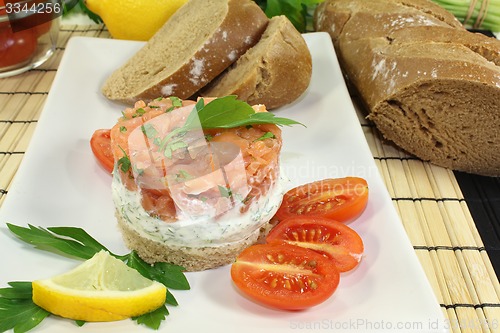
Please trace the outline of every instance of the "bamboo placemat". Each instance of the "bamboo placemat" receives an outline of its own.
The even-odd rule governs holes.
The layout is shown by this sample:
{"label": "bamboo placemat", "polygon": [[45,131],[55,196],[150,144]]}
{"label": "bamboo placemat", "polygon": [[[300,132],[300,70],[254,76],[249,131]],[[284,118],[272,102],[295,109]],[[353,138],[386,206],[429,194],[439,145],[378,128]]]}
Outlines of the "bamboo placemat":
{"label": "bamboo placemat", "polygon": [[[417,255],[434,290],[447,321],[439,324],[449,327],[451,332],[500,332],[500,284],[453,172],[421,161],[405,153],[383,140],[374,126],[366,120],[360,111],[359,117],[374,158]],[[21,75],[0,80],[0,206],[8,193],[10,185],[28,145],[69,38],[75,36],[84,36],[110,38],[109,34],[103,26],[62,26],[55,55],[41,67]]]}

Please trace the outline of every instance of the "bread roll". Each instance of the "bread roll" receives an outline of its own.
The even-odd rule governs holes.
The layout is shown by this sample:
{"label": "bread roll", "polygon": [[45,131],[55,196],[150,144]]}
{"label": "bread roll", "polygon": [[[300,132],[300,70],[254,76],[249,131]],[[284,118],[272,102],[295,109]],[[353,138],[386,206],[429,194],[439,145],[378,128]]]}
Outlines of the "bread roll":
{"label": "bread roll", "polygon": [[408,152],[422,159],[447,168],[485,175],[500,176],[500,94],[500,41],[466,31],[454,16],[432,2],[424,0],[374,0],[370,1],[354,0],[327,0],[319,6],[315,14],[315,30],[328,32],[331,36],[343,70],[354,90],[358,93],[369,112],[368,118],[372,120],[384,136]]}
{"label": "bread roll", "polygon": [[156,34],[132,57],[106,80],[101,91],[108,99],[131,104],[139,100],[149,101],[160,96],[176,96],[183,99],[188,98],[213,79],[236,60],[259,40],[268,23],[268,18],[254,1],[247,0],[190,0],[176,12]]}
{"label": "bread roll", "polygon": [[310,82],[312,70],[311,55],[303,37],[285,16],[277,16],[272,18],[260,41],[250,49],[219,77],[202,90],[201,95],[216,97],[231,95],[237,95],[239,99],[243,100],[250,104],[264,104],[269,109],[274,109],[295,101],[307,88]]}

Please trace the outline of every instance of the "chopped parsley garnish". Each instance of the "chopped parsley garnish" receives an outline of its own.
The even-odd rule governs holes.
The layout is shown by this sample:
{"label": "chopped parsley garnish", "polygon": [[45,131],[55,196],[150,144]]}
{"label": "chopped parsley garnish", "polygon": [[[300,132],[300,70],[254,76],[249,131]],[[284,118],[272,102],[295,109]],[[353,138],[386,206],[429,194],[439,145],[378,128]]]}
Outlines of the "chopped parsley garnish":
{"label": "chopped parsley garnish", "polygon": [[256,139],[255,140],[255,141],[259,141],[264,140],[270,138],[275,138],[275,135],[271,132],[267,132],[260,137]]}

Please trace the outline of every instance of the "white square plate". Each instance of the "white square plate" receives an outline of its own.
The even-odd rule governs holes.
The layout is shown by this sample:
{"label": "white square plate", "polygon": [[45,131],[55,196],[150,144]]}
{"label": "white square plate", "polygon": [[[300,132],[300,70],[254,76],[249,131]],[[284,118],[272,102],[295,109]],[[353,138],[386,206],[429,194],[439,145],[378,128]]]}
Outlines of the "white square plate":
{"label": "white square plate", "polygon": [[[169,308],[170,314],[159,330],[166,332],[291,332],[299,330],[357,332],[369,331],[428,332],[443,331],[445,324],[442,312],[396,212],[372,157],[344,82],[330,39],[326,33],[313,33],[304,35],[313,56],[312,83],[301,99],[293,104],[275,111],[279,115],[298,120],[307,126],[284,127],[283,134],[282,165],[293,186],[329,177],[357,176],[366,178],[371,192],[367,208],[361,217],[349,225],[364,238],[365,255],[358,269],[341,276],[339,288],[331,298],[319,306],[301,312],[283,312],[262,307],[241,296],[232,284],[228,266],[213,270],[186,274],[192,287],[190,291],[172,291],[181,305]],[[23,226],[80,226],[115,253],[128,253],[116,225],[110,190],[111,176],[98,166],[89,147],[89,140],[95,129],[112,127],[124,106],[107,101],[100,93],[100,87],[111,72],[132,55],[142,44],[137,42],[78,37],[69,42],[29,148],[0,211],[0,250],[3,254],[0,287],[11,281],[30,281],[59,274],[76,266],[80,262],[47,252],[37,250],[15,238],[5,226],[6,222]],[[90,323],[78,328],[71,320],[50,317],[35,329],[39,332],[126,332],[147,330],[130,320],[110,323]]]}

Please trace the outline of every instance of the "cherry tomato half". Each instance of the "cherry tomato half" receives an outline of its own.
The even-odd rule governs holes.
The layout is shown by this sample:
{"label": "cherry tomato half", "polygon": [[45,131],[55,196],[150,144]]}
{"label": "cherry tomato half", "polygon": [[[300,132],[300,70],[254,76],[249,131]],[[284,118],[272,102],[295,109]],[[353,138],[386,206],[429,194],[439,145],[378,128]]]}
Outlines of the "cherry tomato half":
{"label": "cherry tomato half", "polygon": [[282,203],[275,216],[278,221],[281,221],[291,217],[298,216],[323,217],[335,220],[341,222],[347,222],[359,216],[366,207],[368,199],[368,186],[366,180],[356,177],[345,177],[347,178],[327,179],[299,186],[290,190],[284,195]]}
{"label": "cherry tomato half", "polygon": [[275,308],[289,310],[296,310],[303,309],[317,305],[329,298],[335,291],[339,283],[340,275],[333,261],[322,255],[313,251],[296,246],[285,244],[261,244],[251,246],[241,252],[231,267],[231,276],[234,283],[242,293],[251,299],[265,305]]}
{"label": "cherry tomato half", "polygon": [[90,144],[93,154],[104,169],[111,173],[114,167],[114,158],[111,146],[110,129],[101,129],[95,131],[91,137]]}
{"label": "cherry tomato half", "polygon": [[339,271],[344,272],[351,270],[357,266],[361,260],[364,249],[363,241],[356,231],[342,223],[333,220],[322,218],[292,217],[283,221],[276,225],[268,235],[266,239],[267,243],[285,243],[313,250],[330,258],[334,261]]}
{"label": "cherry tomato half", "polygon": [[14,32],[13,33],[9,25],[2,25],[0,28],[0,67],[7,67],[24,63],[29,61],[35,53],[37,46],[37,37],[34,32],[30,29]]}

